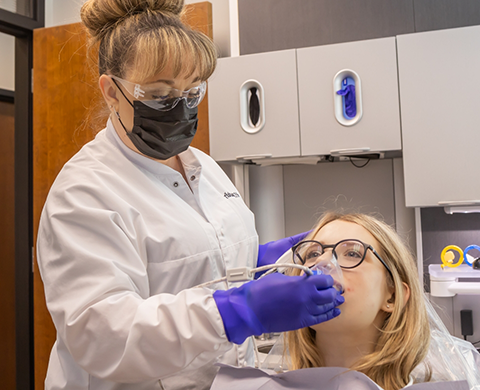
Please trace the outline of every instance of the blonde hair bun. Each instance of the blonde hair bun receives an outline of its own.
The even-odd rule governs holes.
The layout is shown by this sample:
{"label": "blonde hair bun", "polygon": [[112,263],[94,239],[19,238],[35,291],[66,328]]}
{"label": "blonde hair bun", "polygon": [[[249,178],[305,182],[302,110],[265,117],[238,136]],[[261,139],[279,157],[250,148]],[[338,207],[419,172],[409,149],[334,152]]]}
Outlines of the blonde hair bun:
{"label": "blonde hair bun", "polygon": [[87,0],[83,5],[80,13],[81,19],[91,35],[94,39],[101,39],[105,33],[110,27],[115,25],[120,21],[130,16],[141,13],[147,12],[170,13],[176,15],[180,15],[184,6],[184,0]]}

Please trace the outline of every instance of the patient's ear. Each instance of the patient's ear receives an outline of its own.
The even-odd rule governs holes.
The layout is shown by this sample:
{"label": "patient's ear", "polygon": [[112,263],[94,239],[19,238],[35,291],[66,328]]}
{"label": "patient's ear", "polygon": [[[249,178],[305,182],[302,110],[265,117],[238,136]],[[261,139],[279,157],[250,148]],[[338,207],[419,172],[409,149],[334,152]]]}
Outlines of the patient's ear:
{"label": "patient's ear", "polygon": [[[388,313],[392,313],[395,307],[395,305],[399,303],[396,299],[394,289],[394,287],[391,287],[391,293],[389,297],[387,297],[386,301],[383,306],[382,310]],[[404,299],[402,305],[402,310],[408,301],[410,297],[410,290],[409,286],[405,283],[402,283],[403,287],[403,297]]]}

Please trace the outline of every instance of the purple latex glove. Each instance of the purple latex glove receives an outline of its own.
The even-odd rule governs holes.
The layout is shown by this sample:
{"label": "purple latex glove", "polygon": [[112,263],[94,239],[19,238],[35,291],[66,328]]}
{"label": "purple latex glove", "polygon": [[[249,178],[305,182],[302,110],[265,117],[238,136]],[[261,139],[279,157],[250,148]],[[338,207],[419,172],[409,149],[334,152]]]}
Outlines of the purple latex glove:
{"label": "purple latex glove", "polygon": [[[269,242],[265,244],[259,246],[257,261],[257,267],[273,264],[288,250],[293,246],[304,239],[311,231],[308,231],[289,237]],[[256,273],[255,278],[256,279],[266,271]]]}
{"label": "purple latex glove", "polygon": [[278,273],[269,275],[261,279],[249,282],[237,288],[232,288],[226,291],[220,290],[215,291],[213,296],[223,321],[228,340],[237,344],[243,343],[246,338],[253,335],[260,335],[264,333],[289,331],[307,327],[332,319],[340,314],[340,310],[336,307],[344,302],[344,298],[333,287],[333,278],[329,275],[295,276],[288,276]]}

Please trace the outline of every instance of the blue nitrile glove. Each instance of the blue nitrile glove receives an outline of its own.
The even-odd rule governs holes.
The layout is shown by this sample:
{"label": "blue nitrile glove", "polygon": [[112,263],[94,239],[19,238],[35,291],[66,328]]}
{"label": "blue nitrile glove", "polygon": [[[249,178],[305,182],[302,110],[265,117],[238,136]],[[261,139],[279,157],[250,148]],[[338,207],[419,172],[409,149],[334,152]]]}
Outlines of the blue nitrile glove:
{"label": "blue nitrile glove", "polygon": [[267,333],[288,331],[308,327],[331,319],[339,315],[340,311],[336,306],[344,302],[344,298],[333,287],[333,278],[329,275],[291,276],[275,273],[258,280],[251,281],[237,288],[215,291],[213,296],[223,321],[228,340],[240,345],[247,337]]}
{"label": "blue nitrile glove", "polygon": [[[257,261],[257,267],[273,264],[288,250],[293,246],[305,238],[311,231],[308,231],[289,237],[269,242],[265,244],[259,246]],[[255,278],[256,279],[266,271],[256,273]]]}

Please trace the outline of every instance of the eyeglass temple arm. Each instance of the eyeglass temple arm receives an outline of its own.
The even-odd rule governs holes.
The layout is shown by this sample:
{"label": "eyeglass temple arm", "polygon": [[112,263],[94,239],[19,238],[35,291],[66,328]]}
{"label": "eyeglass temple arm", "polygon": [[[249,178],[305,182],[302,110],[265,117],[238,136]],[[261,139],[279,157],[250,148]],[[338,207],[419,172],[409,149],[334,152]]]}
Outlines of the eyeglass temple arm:
{"label": "eyeglass temple arm", "polygon": [[391,271],[389,266],[386,263],[380,256],[373,247],[369,246],[369,247],[377,258],[385,267],[388,271],[392,277],[393,279],[393,275]]}
{"label": "eyeglass temple arm", "polygon": [[297,246],[298,248],[298,244],[297,244],[292,247],[291,246],[292,254],[292,260],[295,265],[296,263],[295,259],[297,255],[300,260],[301,260],[303,266],[305,263],[305,262],[300,255],[295,253],[296,249]]}

